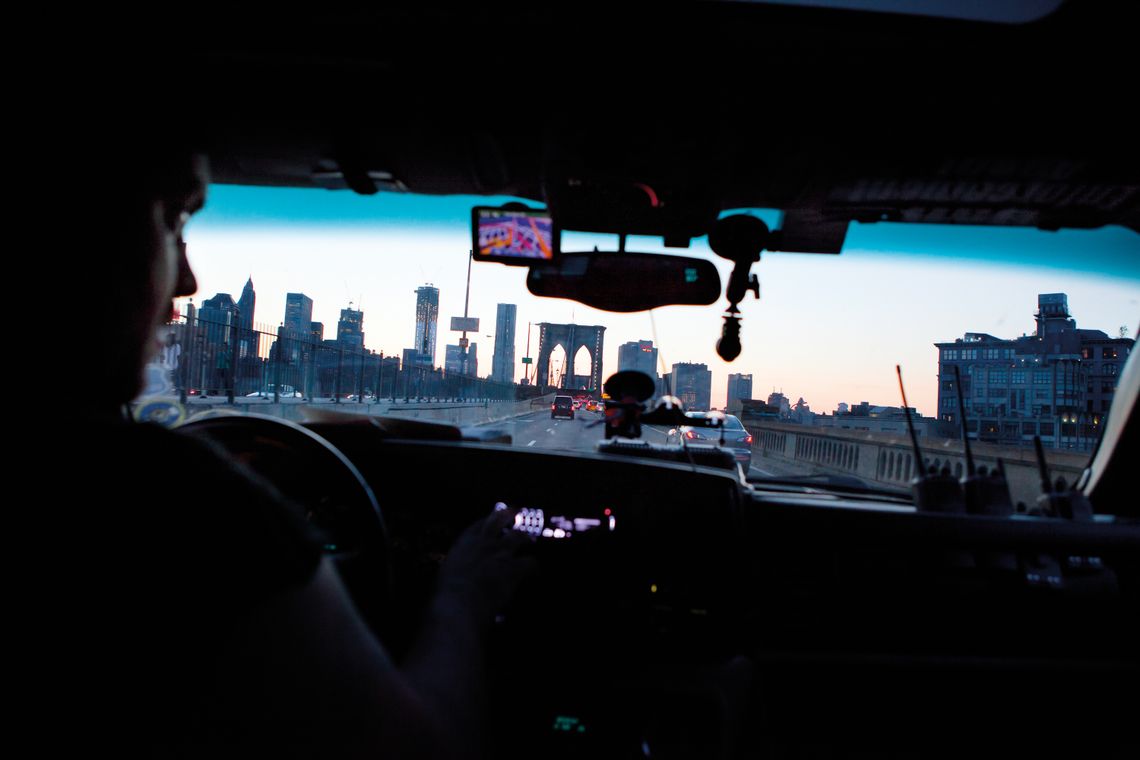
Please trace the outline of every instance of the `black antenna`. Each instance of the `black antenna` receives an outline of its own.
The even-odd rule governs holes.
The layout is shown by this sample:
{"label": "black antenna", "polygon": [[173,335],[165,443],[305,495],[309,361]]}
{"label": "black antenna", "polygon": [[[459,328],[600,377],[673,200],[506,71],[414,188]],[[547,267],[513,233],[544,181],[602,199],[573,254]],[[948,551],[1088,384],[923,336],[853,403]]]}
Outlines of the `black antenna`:
{"label": "black antenna", "polygon": [[913,445],[916,461],[916,469],[920,478],[924,476],[924,466],[921,451],[911,417],[901,374],[901,366],[896,364],[896,370],[903,402],[904,411],[911,440]]}
{"label": "black antenna", "polygon": [[957,390],[958,404],[961,421],[961,430],[967,467],[967,475],[972,478],[975,474],[975,466],[969,442],[966,423],[967,423],[963,392],[961,383],[959,366],[954,364],[955,383]]}
{"label": "black antenna", "polygon": [[1035,451],[1041,480],[1043,493],[1047,494],[1051,493],[1052,489],[1050,482],[1041,439],[1039,435],[1034,435],[1034,441]]}

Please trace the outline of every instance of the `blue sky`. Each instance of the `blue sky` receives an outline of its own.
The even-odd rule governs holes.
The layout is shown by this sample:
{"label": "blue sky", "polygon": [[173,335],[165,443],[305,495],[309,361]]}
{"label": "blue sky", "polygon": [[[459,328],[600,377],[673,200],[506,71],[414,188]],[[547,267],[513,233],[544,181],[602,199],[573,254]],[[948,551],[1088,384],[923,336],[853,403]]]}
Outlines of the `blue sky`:
{"label": "blue sky", "polygon": [[[1010,337],[1032,330],[1037,292],[1066,292],[1077,324],[1114,333],[1124,324],[1133,335],[1140,320],[1140,236],[1120,228],[1049,233],[1034,230],[923,225],[853,225],[841,256],[766,253],[756,267],[763,298],[743,303],[742,357],[730,365],[714,355],[723,303],[707,307],[667,307],[648,314],[614,315],[566,301],[534,298],[526,291],[524,269],[476,262],[472,272],[471,315],[483,318],[479,347],[480,373],[489,373],[496,303],[519,304],[516,359],[525,355],[526,322],[561,321],[606,325],[605,372],[615,371],[617,346],[626,341],[657,337],[665,362],[705,361],[714,372],[713,405],[721,405],[728,372],[753,373],[755,397],[780,388],[794,399],[802,395],[816,411],[831,411],[839,401],[895,404],[894,363],[902,362],[913,404],[926,414],[934,413],[936,353],[931,345],[975,330]],[[205,208],[187,228],[190,257],[201,284],[197,302],[223,291],[236,295],[251,274],[258,294],[256,321],[276,326],[283,313],[285,292],[300,291],[315,299],[314,315],[332,335],[339,310],[350,302],[365,311],[366,345],[390,355],[412,343],[415,287],[430,281],[441,289],[440,328],[436,362],[442,362],[444,344],[456,338],[445,330],[449,316],[462,314],[471,205],[497,205],[507,198],[386,194],[365,197],[342,191],[214,186]],[[732,265],[711,254],[702,238],[688,250],[664,249],[658,240],[636,238],[629,241],[630,249],[679,253],[713,260],[725,281]],[[567,249],[617,243],[613,236],[565,234]],[[755,212],[773,226],[776,212]]]}

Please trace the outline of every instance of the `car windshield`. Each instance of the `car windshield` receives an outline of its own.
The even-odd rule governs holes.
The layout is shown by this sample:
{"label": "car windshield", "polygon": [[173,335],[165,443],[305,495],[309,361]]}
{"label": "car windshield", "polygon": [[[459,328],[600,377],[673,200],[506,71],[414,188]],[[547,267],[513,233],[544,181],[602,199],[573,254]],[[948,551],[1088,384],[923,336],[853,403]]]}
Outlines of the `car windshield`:
{"label": "car windshield", "polygon": [[[593,453],[604,433],[603,382],[618,369],[637,369],[653,377],[656,397],[675,396],[690,410],[729,412],[729,428],[745,427],[752,436],[750,461],[742,463],[751,479],[842,473],[872,488],[904,488],[916,470],[905,414],[909,411],[926,466],[962,473],[960,405],[981,462],[1031,467],[1034,436],[1042,440],[1052,467],[1071,481],[1087,461],[1105,424],[1120,371],[1131,349],[1140,293],[1135,233],[1117,227],[1062,232],[854,222],[839,256],[767,252],[756,266],[762,298],[742,303],[742,353],[730,364],[716,355],[724,305],[666,307],[635,314],[606,313],[569,300],[543,299],[526,292],[526,268],[470,261],[470,208],[513,199],[399,194],[362,197],[342,191],[216,186],[187,231],[188,251],[199,281],[198,295],[176,302],[177,317],[153,366],[146,399],[178,397],[179,411],[158,407],[170,420],[228,405],[256,405],[257,410],[294,417],[296,404],[392,416],[405,415],[503,431],[515,446]],[[575,251],[614,245],[611,237],[567,231],[561,248]],[[726,281],[731,267],[699,238],[683,254],[713,261]],[[668,427],[646,426],[642,437],[652,445],[680,445]],[[580,402],[572,417],[550,415],[558,394]],[[672,253],[657,238],[630,238],[630,249]],[[902,403],[895,365],[902,368],[908,410]],[[743,211],[777,223],[776,212],[752,209]]]}

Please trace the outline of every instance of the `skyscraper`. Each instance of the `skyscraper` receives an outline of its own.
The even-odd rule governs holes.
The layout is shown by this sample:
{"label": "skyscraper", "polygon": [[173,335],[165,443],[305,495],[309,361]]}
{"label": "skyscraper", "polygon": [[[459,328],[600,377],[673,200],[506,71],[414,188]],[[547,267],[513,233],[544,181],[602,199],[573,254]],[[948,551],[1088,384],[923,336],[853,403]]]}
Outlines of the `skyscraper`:
{"label": "skyscraper", "polygon": [[238,301],[237,306],[239,313],[239,325],[244,331],[249,331],[253,329],[255,306],[256,298],[251,275],[244,286],[240,297]]}
{"label": "skyscraper", "polygon": [[735,413],[740,407],[739,401],[743,399],[750,400],[752,397],[752,374],[733,373],[728,375],[726,401],[726,407],[730,413]]}
{"label": "skyscraper", "polygon": [[198,311],[199,324],[205,328],[206,339],[208,343],[219,344],[228,343],[230,339],[230,328],[234,326],[237,307],[231,295],[227,293],[218,293],[212,298],[204,300],[201,307]]}
{"label": "skyscraper", "polygon": [[634,370],[643,372],[656,381],[658,377],[656,369],[657,365],[658,351],[650,340],[640,340],[633,342],[628,342],[619,346],[618,365],[618,371]]}
{"label": "skyscraper", "polygon": [[351,308],[341,309],[337,330],[337,341],[344,347],[363,347],[364,343],[363,322],[363,312]]}
{"label": "skyscraper", "polygon": [[681,399],[687,409],[700,410],[709,410],[711,405],[711,372],[705,363],[678,363],[673,365],[672,372],[675,395]]}
{"label": "skyscraper", "polygon": [[233,387],[232,361],[235,347],[232,342],[237,324],[236,316],[237,306],[229,293],[218,293],[212,298],[204,300],[198,312],[197,324],[203,341],[201,362],[204,372],[203,383],[207,392],[220,392],[225,389]]}
{"label": "skyscraper", "polygon": [[421,354],[421,362],[434,367],[439,304],[439,289],[430,285],[425,285],[417,289],[415,342],[413,347]]}
{"label": "skyscraper", "polygon": [[515,374],[515,338],[517,305],[501,303],[497,306],[495,341],[492,362],[492,380],[504,383],[513,383]]}
{"label": "skyscraper", "polygon": [[472,377],[478,377],[477,343],[470,343],[466,358],[466,367],[464,367],[462,348],[458,345],[447,345],[445,349],[445,370],[448,375],[460,374]]}
{"label": "skyscraper", "polygon": [[313,299],[301,293],[288,293],[286,299],[285,314],[283,322],[284,328],[293,336],[305,335],[309,333],[312,320]]}

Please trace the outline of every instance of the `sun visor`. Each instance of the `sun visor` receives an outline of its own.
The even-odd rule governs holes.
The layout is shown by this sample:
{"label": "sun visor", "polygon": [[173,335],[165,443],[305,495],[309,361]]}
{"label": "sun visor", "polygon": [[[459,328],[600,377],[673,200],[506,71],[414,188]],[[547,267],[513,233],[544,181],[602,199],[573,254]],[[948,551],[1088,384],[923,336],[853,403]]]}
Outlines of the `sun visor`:
{"label": "sun visor", "polygon": [[807,253],[840,254],[848,230],[849,222],[842,219],[838,220],[827,216],[815,209],[790,209],[783,214],[773,241],[767,248],[773,251]]}

